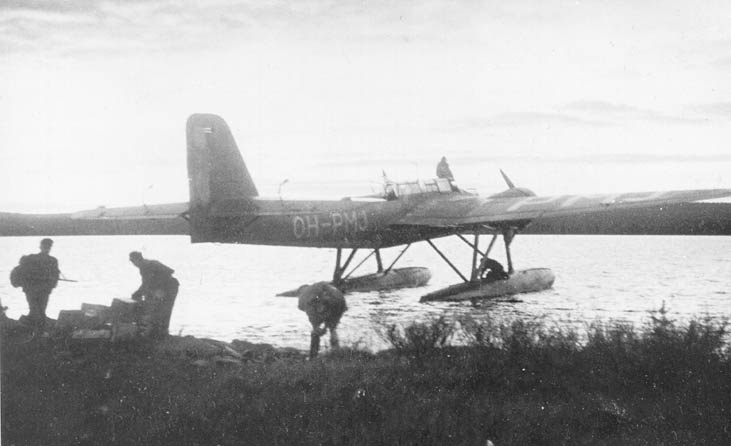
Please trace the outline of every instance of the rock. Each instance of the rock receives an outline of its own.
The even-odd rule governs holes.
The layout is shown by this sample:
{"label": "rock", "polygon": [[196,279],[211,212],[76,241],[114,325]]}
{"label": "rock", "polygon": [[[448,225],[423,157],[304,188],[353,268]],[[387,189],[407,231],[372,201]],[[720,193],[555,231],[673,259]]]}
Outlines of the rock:
{"label": "rock", "polygon": [[204,339],[200,339],[190,336],[181,337],[169,336],[158,342],[155,347],[159,352],[167,354],[176,354],[186,356],[193,358],[210,358],[215,355],[220,355],[224,351],[222,347]]}
{"label": "rock", "polygon": [[235,350],[242,354],[253,353],[267,351],[274,351],[275,349],[272,345],[263,343],[257,344],[242,340],[233,340],[230,345]]}
{"label": "rock", "polygon": [[243,355],[231,347],[227,345],[223,347],[226,353],[227,354],[234,357],[234,358],[241,359],[243,358]]}
{"label": "rock", "polygon": [[243,362],[237,359],[235,359],[230,357],[214,356],[211,360],[220,365],[233,365],[242,366]]}
{"label": "rock", "polygon": [[105,329],[98,330],[88,329],[77,329],[72,332],[71,337],[72,340],[107,340],[111,338],[111,330]]}

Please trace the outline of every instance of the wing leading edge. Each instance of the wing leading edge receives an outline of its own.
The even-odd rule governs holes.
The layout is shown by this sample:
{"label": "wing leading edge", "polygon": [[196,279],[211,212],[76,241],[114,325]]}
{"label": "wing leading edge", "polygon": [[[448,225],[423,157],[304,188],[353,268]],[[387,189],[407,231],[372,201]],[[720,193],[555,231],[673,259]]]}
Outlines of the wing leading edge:
{"label": "wing leading edge", "polygon": [[494,226],[505,225],[545,217],[567,216],[595,212],[610,212],[614,210],[633,208],[648,208],[662,205],[713,199],[731,196],[731,189],[694,190],[622,193],[618,194],[538,196],[505,198],[456,197],[448,201],[434,201],[425,203],[417,207],[395,223],[401,225],[414,225],[436,227],[466,227],[482,224]]}
{"label": "wing leading edge", "polygon": [[112,208],[100,207],[95,209],[76,212],[71,214],[71,219],[86,220],[130,220],[153,219],[170,219],[180,217],[189,210],[189,203],[169,203],[167,204],[161,204],[126,207]]}

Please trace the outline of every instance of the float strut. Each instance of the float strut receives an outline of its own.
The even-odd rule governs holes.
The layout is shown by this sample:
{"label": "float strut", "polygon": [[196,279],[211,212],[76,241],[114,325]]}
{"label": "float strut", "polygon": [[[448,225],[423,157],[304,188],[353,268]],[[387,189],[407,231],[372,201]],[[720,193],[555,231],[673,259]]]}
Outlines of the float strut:
{"label": "float strut", "polygon": [[494,234],[488,247],[484,255],[487,256],[488,256],[492,249],[497,239],[498,235],[499,234]]}
{"label": "float strut", "polygon": [[371,251],[368,255],[357,264],[348,274],[343,277],[343,279],[347,279],[349,277],[369,258],[373,255],[375,251]]}
{"label": "float strut", "polygon": [[333,274],[333,284],[337,284],[339,283],[342,276],[342,272],[343,272],[340,266],[342,252],[342,248],[337,248],[336,255],[336,263],[335,268]]}
{"label": "float strut", "polygon": [[462,279],[465,282],[469,282],[469,281],[451,262],[433,243],[430,239],[426,239],[427,242],[445,261]]}
{"label": "float strut", "polygon": [[374,252],[375,252],[376,259],[377,263],[377,268],[379,269],[376,271],[380,273],[383,272],[383,267],[380,251],[377,247]]}
{"label": "float strut", "polygon": [[354,248],[349,255],[345,263],[342,268],[342,271],[345,271],[354,257],[358,249],[359,248]]}
{"label": "float strut", "polygon": [[406,251],[410,246],[411,245],[410,243],[405,246],[405,247],[399,254],[396,258],[391,264],[384,272],[384,274],[387,274],[392,268],[395,264]]}
{"label": "float strut", "polygon": [[508,264],[508,274],[512,274],[514,271],[511,255],[510,249],[510,245],[512,241],[515,234],[515,230],[511,228],[503,232],[503,235],[506,252],[506,256]]}
{"label": "float strut", "polygon": [[479,252],[479,233],[475,231],[474,237],[474,241],[472,261],[472,265],[470,281],[472,282],[476,281],[477,277],[477,255]]}
{"label": "float strut", "polygon": [[468,241],[465,237],[460,234],[456,234],[460,239],[473,249],[473,255],[472,270],[471,281],[475,281],[477,278],[477,266],[476,257],[478,254],[482,257],[487,257],[491,251],[499,234],[494,234],[486,251],[484,254],[479,249],[479,233],[475,232],[475,239],[474,243]]}
{"label": "float strut", "polygon": [[339,283],[342,279],[342,275],[349,265],[358,249],[356,248],[352,250],[342,267],[340,265],[342,250],[341,248],[337,248],[336,261],[336,265],[333,277],[333,283],[335,284]]}

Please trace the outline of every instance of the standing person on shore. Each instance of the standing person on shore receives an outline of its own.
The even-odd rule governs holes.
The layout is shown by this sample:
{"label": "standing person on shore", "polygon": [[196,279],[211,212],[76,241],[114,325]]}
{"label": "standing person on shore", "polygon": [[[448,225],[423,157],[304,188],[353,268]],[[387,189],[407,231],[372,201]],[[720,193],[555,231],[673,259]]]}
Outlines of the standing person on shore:
{"label": "standing person on shore", "polygon": [[140,252],[134,251],[129,254],[129,260],[139,269],[143,284],[131,295],[132,299],[143,302],[143,324],[147,325],[148,335],[154,338],[162,338],[168,335],[169,326],[171,315],[180,284],[177,279],[173,277],[174,270],[156,260],[145,259]]}
{"label": "standing person on shore", "polygon": [[31,254],[21,257],[19,264],[13,274],[17,275],[14,280],[23,288],[29,308],[28,318],[36,330],[43,333],[46,322],[46,310],[51,292],[56,286],[59,280],[60,272],[57,259],[49,254],[53,245],[53,239],[45,238],[40,241],[40,252],[36,254]]}
{"label": "standing person on shore", "polygon": [[306,313],[312,326],[310,350],[310,359],[316,357],[319,351],[320,337],[325,334],[328,329],[330,330],[330,340],[331,348],[335,349],[339,347],[339,340],[336,329],[344,312],[348,309],[346,303],[343,293],[339,289],[327,282],[319,282],[309,286],[304,287],[299,295],[298,308]]}

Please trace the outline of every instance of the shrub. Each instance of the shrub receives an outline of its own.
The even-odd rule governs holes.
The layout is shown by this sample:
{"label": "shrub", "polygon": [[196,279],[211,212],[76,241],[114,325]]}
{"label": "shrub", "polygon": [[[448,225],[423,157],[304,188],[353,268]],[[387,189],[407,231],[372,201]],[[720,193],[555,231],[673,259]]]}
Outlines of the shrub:
{"label": "shrub", "polygon": [[419,356],[435,349],[447,346],[455,331],[455,327],[454,323],[447,321],[443,315],[437,319],[427,322],[416,322],[403,328],[395,324],[385,325],[382,321],[376,330],[379,335],[395,349],[398,353],[410,353]]}

